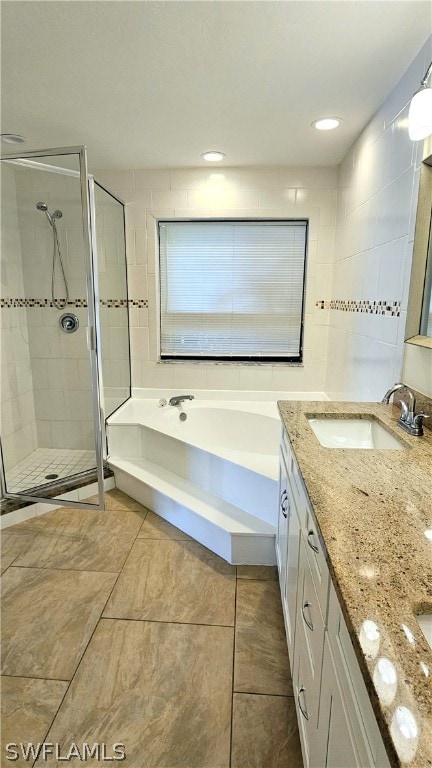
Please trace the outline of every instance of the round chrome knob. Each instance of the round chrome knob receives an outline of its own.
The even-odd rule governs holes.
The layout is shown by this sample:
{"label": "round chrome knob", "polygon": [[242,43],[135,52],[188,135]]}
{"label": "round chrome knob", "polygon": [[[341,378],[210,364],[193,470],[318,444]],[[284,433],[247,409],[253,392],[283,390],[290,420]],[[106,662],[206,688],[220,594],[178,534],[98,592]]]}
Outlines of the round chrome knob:
{"label": "round chrome knob", "polygon": [[73,333],[78,329],[79,325],[79,319],[75,314],[71,313],[64,313],[59,319],[59,324],[62,330],[67,333]]}

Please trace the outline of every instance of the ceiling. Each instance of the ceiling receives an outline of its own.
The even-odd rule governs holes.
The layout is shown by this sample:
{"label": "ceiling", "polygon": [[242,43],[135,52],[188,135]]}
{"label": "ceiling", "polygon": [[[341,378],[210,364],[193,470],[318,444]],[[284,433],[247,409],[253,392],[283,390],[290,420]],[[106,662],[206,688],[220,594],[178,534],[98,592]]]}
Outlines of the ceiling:
{"label": "ceiling", "polygon": [[[226,165],[326,165],[339,163],[351,144],[411,62],[431,32],[431,3],[403,1],[278,1],[159,2],[119,0],[6,2],[2,3],[2,131],[27,136],[26,149],[87,144],[90,168],[128,168],[193,166],[204,164],[199,155],[210,148],[226,152]],[[318,132],[309,124],[322,115],[343,117],[343,125],[334,132]]]}

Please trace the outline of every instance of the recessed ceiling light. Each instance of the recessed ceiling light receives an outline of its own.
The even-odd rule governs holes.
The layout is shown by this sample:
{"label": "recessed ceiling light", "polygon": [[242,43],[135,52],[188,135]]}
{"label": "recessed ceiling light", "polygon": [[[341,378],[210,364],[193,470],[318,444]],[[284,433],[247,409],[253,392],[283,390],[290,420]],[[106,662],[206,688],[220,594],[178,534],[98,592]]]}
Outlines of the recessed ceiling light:
{"label": "recessed ceiling light", "polygon": [[205,160],[210,162],[214,162],[221,161],[225,156],[225,154],[221,152],[217,151],[209,151],[204,153],[200,156]]}
{"label": "recessed ceiling light", "polygon": [[25,142],[26,141],[25,137],[15,134],[1,134],[1,140],[6,143],[13,144],[21,144]]}
{"label": "recessed ceiling light", "polygon": [[331,130],[337,128],[343,121],[339,118],[321,118],[323,119],[318,119],[312,122],[312,126],[319,130]]}

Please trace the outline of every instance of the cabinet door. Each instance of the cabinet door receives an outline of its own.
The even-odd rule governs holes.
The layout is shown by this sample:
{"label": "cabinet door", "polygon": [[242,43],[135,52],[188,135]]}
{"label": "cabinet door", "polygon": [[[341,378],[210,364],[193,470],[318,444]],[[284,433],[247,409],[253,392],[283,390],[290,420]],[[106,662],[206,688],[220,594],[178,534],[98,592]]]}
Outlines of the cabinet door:
{"label": "cabinet door", "polygon": [[[283,600],[285,611],[285,623],[289,656],[292,672],[294,649],[296,619],[298,584],[299,580],[299,558],[300,536],[300,525],[296,505],[291,494],[288,519],[288,535],[284,600]],[[290,488],[288,485],[288,493],[290,493]]]}
{"label": "cabinet door", "polygon": [[278,533],[277,531],[276,551],[282,602],[284,602],[285,585],[286,575],[287,543],[288,527],[288,511],[289,507],[288,486],[288,473],[284,454],[281,450],[280,457],[279,494]]}
{"label": "cabinet door", "polygon": [[320,746],[320,751],[325,753],[325,760],[324,765],[328,768],[367,768],[373,764],[365,760],[364,756],[360,758],[357,751],[344,698],[341,691],[328,641],[326,640],[324,652],[323,665],[322,692],[320,706],[318,729],[318,738],[317,742]]}

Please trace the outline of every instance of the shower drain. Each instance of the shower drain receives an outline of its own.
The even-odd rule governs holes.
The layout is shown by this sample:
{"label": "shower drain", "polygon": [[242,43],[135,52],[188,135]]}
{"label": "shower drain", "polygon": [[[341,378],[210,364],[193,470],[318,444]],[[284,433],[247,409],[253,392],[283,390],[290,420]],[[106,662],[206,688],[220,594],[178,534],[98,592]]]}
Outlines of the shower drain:
{"label": "shower drain", "polygon": [[60,476],[57,474],[49,474],[45,476],[45,479],[50,480],[56,479]]}

